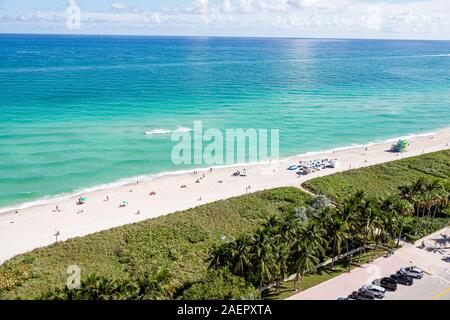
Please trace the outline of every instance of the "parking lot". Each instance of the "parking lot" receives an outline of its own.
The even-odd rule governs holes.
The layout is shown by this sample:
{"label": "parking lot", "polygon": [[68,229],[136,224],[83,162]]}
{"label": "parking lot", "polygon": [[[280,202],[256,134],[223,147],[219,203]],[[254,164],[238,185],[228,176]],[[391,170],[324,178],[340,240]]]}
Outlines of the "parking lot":
{"label": "parking lot", "polygon": [[354,291],[358,291],[363,285],[372,283],[375,279],[386,277],[396,273],[401,268],[412,266],[417,266],[424,270],[424,278],[415,280],[413,286],[405,286],[399,284],[395,292],[387,292],[383,300],[450,300],[450,228],[447,228],[418,241],[414,244],[406,244],[395,252],[392,256],[379,258],[372,263],[366,264],[352,270],[348,273],[343,274],[297,294],[287,299],[290,300],[335,300],[342,297],[346,297]]}
{"label": "parking lot", "polygon": [[444,272],[431,276],[424,273],[424,278],[418,280],[414,280],[414,284],[410,287],[401,285],[398,285],[396,292],[386,292],[384,300],[450,300],[450,274]]}

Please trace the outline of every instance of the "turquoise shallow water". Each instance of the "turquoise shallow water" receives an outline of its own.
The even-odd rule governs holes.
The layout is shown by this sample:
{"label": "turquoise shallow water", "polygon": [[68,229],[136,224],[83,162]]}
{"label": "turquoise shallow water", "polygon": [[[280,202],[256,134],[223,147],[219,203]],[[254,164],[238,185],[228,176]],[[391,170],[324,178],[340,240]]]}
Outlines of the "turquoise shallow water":
{"label": "turquoise shallow water", "polygon": [[119,179],[139,175],[186,169],[172,164],[170,154],[173,144],[169,136],[145,136],[144,132],[161,128],[172,130],[180,126],[192,128],[194,121],[201,120],[206,128],[280,128],[280,156],[285,156],[369,142],[415,133],[430,132],[450,125],[450,42],[278,39],[184,38],[0,35],[0,208],[115,181]]}

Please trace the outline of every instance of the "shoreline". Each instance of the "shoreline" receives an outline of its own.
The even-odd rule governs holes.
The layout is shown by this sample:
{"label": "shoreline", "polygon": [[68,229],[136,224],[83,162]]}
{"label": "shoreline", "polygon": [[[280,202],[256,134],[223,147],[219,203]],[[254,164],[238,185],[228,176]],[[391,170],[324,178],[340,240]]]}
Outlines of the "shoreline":
{"label": "shoreline", "polygon": [[[16,209],[0,209],[0,242],[4,244],[0,249],[0,264],[16,255],[49,245],[56,241],[55,233],[59,232],[58,241],[61,241],[153,218],[170,213],[184,210],[212,202],[267,189],[289,186],[299,187],[307,180],[344,171],[373,165],[442,150],[449,149],[450,137],[450,127],[436,132],[405,136],[410,142],[409,152],[399,154],[387,152],[393,142],[402,137],[360,145],[338,148],[292,156],[271,162],[237,164],[207,168],[189,169],[128,178],[112,183],[90,188],[65,195],[56,196],[49,199],[35,200],[49,202]],[[298,176],[295,172],[286,170],[288,166],[302,160],[310,160],[315,158],[337,158],[340,164],[339,168],[322,170],[305,176]],[[247,169],[248,177],[231,177],[233,171]],[[76,204],[76,200],[81,194],[88,197],[87,203],[81,206]],[[129,202],[126,207],[118,207],[124,201]],[[187,188],[179,187],[187,184]],[[194,169],[198,174],[194,175]],[[199,183],[194,182],[199,179]]]}
{"label": "shoreline", "polygon": [[[271,160],[258,161],[260,162],[243,163],[216,165],[209,167],[204,167],[167,171],[163,171],[158,173],[144,174],[122,178],[115,181],[84,188],[76,189],[71,192],[56,194],[20,203],[8,205],[4,207],[0,207],[0,217],[4,215],[11,214],[17,210],[21,210],[58,203],[64,201],[78,197],[82,195],[98,191],[104,191],[126,186],[131,186],[137,181],[144,182],[155,181],[162,178],[170,176],[179,176],[191,173],[194,171],[201,172],[205,172],[212,168],[215,170],[219,169],[234,168],[249,166],[264,165],[269,164]],[[392,143],[400,139],[413,139],[419,137],[426,137],[436,135],[443,131],[450,131],[450,127],[446,128],[433,131],[415,134],[409,134],[401,136],[359,144],[354,144],[347,146],[321,150],[317,151],[310,151],[281,158],[273,161],[279,163],[299,158],[303,158],[358,148],[363,148],[386,143]]]}

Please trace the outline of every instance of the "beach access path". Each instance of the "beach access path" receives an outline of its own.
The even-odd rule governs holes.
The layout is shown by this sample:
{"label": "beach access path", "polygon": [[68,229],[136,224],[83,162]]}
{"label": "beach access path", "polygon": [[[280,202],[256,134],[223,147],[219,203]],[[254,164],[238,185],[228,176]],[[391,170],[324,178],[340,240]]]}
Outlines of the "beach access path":
{"label": "beach access path", "polygon": [[[12,257],[55,242],[86,235],[104,230],[153,218],[166,214],[191,208],[219,200],[272,188],[290,186],[299,187],[308,180],[342,171],[364,167],[449,148],[450,136],[450,128],[428,135],[416,136],[409,139],[410,145],[408,152],[399,154],[388,152],[393,142],[387,142],[283,159],[269,163],[251,164],[228,167],[200,170],[180,174],[167,175],[107,189],[94,191],[83,194],[88,200],[84,205],[78,205],[77,200],[80,195],[62,199],[43,205],[10,211],[0,215],[0,264]],[[297,164],[299,160],[311,160],[322,158],[337,159],[340,167],[333,169],[326,169],[303,176],[286,169],[293,164]],[[247,177],[234,177],[231,173],[246,168]],[[119,207],[124,201],[128,202],[126,206]],[[180,187],[186,184],[186,188]]]}

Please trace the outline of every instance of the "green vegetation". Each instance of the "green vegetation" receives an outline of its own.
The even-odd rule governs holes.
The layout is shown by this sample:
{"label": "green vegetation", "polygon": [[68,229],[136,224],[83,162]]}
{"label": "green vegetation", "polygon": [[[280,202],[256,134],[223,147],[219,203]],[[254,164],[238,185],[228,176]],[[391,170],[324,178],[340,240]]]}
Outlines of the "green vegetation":
{"label": "green vegetation", "polygon": [[[441,214],[443,209],[448,207],[450,191],[442,181],[430,181],[419,179],[411,184],[400,186],[397,195],[381,199],[369,198],[364,191],[359,191],[340,202],[334,207],[330,205],[330,201],[323,197],[316,197],[309,207],[297,209],[285,216],[275,216],[267,218],[259,228],[234,240],[219,244],[211,250],[208,260],[210,269],[227,268],[233,273],[263,290],[265,286],[275,283],[276,293],[280,292],[280,285],[288,275],[294,274],[293,291],[297,290],[298,285],[309,275],[317,274],[316,266],[331,258],[331,271],[335,266],[335,258],[356,248],[374,246],[374,258],[378,253],[380,246],[388,247],[393,251],[406,231],[416,236],[424,232],[431,232],[443,226],[435,217]],[[348,266],[352,264],[353,257],[349,255]],[[357,262],[361,261],[360,253]]]}
{"label": "green vegetation", "polygon": [[[331,279],[365,263],[372,261],[374,258],[374,250],[370,250],[370,249],[361,254],[359,261],[351,261],[348,259],[344,259],[336,263],[336,264],[333,268],[329,265],[318,269],[316,272],[304,275],[303,280],[299,286],[299,290],[302,291],[315,286],[321,283]],[[272,300],[279,300],[288,298],[294,294],[293,288],[295,280],[290,280],[280,284],[279,288],[273,287],[263,292],[263,299]],[[377,251],[376,257],[380,257],[385,255],[389,252],[383,249]]]}
{"label": "green vegetation", "polygon": [[[449,221],[449,202],[450,150],[436,153],[342,173],[309,181],[304,186],[320,195],[315,198],[296,188],[280,188],[220,201],[188,210],[62,242],[15,257],[0,267],[0,298],[9,299],[21,298],[102,300],[113,299],[256,299],[260,297],[260,288],[275,284],[271,289],[262,292],[262,296],[269,299],[282,298],[327,280],[358,264],[383,254],[381,247],[395,248],[400,239],[415,240],[447,225]],[[78,265],[83,273],[79,289],[66,288],[67,266]],[[355,248],[370,245],[373,250],[340,260],[332,259],[331,264],[316,270],[317,264]],[[291,274],[296,275],[292,281],[283,282]]]}
{"label": "green vegetation", "polygon": [[304,183],[304,187],[316,194],[322,194],[336,201],[340,201],[359,190],[363,190],[371,197],[377,197],[381,198],[396,193],[399,186],[410,183],[419,179],[424,178],[428,180],[445,179],[450,179],[450,150],[438,152],[409,158],[387,163],[364,168],[347,171],[328,176],[318,178]]}
{"label": "green vegetation", "polygon": [[21,285],[31,277],[31,272],[28,264],[24,263],[5,263],[0,270],[0,292],[4,291],[9,290],[16,287]]}
{"label": "green vegetation", "polygon": [[256,289],[242,278],[234,275],[226,269],[220,269],[218,270],[209,272],[204,279],[192,285],[183,292],[182,299],[189,300],[240,300],[244,299],[246,300],[261,299],[261,292]]}
{"label": "green vegetation", "polygon": [[66,286],[63,288],[57,288],[46,293],[39,297],[39,299],[48,300],[150,300],[163,299],[172,294],[171,287],[168,283],[170,276],[166,269],[139,279],[109,279],[102,276],[98,276],[94,274],[90,275],[85,279],[80,281],[79,286],[70,289]]}
{"label": "green vegetation", "polygon": [[[157,218],[62,242],[15,257],[6,265],[0,267],[0,274],[11,274],[14,280],[8,280],[15,285],[1,285],[8,289],[0,293],[0,298],[34,298],[44,295],[50,290],[64,287],[68,276],[66,269],[71,265],[78,265],[81,269],[83,279],[94,274],[116,282],[130,279],[141,281],[150,274],[154,274],[163,269],[167,270],[170,274],[166,287],[170,287],[168,298],[176,298],[182,295],[179,291],[187,285],[203,280],[207,272],[206,258],[211,247],[220,242],[223,235],[227,239],[232,239],[257,227],[265,216],[284,215],[298,207],[306,204],[312,197],[296,188],[280,188],[234,198],[163,216]],[[34,277],[15,276],[7,269],[10,264],[14,265],[25,263]]]}
{"label": "green vegetation", "polygon": [[450,217],[445,217],[433,218],[430,223],[426,218],[410,217],[405,218],[404,231],[404,236],[407,241],[414,242],[428,235],[449,225],[450,221]]}

